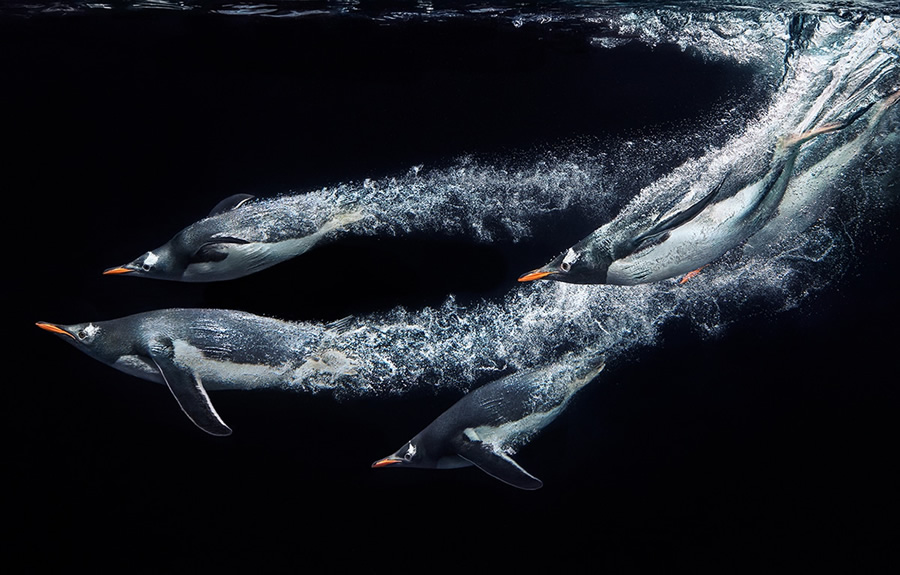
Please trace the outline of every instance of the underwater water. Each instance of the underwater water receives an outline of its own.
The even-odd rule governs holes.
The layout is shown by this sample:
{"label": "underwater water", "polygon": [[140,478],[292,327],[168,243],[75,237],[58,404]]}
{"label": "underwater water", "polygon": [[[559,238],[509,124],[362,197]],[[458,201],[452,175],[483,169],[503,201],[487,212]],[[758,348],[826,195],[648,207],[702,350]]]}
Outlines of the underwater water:
{"label": "underwater water", "polygon": [[[762,231],[682,285],[675,280],[630,287],[515,282],[520,273],[536,268],[613,218],[667,213],[731,172],[756,170],[777,137],[846,117],[899,88],[900,7],[892,3],[553,3],[548,5],[315,2],[255,3],[9,3],[0,14],[0,59],[7,138],[4,187],[27,231],[13,235],[11,280],[17,358],[29,376],[6,387],[4,423],[13,476],[18,535],[30,543],[60,545],[78,563],[93,558],[98,538],[140,557],[151,540],[175,557],[198,557],[190,538],[228,563],[215,532],[226,531],[246,548],[240,557],[284,566],[332,539],[377,546],[389,557],[407,541],[444,547],[457,536],[455,520],[504,547],[520,543],[518,532],[577,547],[584,565],[622,566],[653,559],[693,565],[713,559],[701,551],[711,547],[760,559],[887,558],[897,530],[880,526],[898,506],[888,474],[899,403],[890,355],[895,346],[900,106],[872,126],[865,116],[840,133],[820,137],[803,147],[780,213]],[[353,358],[354,374],[319,373],[272,390],[212,392],[213,402],[236,432],[227,439],[207,437],[188,422],[166,390],[103,366],[33,329],[34,320],[81,322],[170,307],[226,307],[316,326],[352,315],[351,328],[321,350]],[[369,463],[395,450],[468,390],[517,370],[546,365],[572,354],[606,354],[608,366],[546,431],[520,450],[515,459],[545,483],[538,493],[520,493],[476,470],[371,470]],[[368,216],[306,255],[244,279],[203,285],[101,277],[100,272],[161,243],[235,192],[267,198],[302,193],[324,210],[358,205]],[[96,534],[79,527],[87,516],[105,525]],[[570,523],[570,517],[590,516],[589,533]]]}

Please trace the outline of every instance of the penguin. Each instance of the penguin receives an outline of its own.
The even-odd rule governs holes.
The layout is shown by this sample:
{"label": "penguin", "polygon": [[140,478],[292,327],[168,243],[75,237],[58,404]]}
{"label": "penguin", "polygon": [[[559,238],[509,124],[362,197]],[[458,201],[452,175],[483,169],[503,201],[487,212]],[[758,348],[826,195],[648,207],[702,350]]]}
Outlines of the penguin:
{"label": "penguin", "polygon": [[364,218],[363,212],[351,208],[341,211],[307,195],[288,196],[266,200],[257,200],[249,194],[237,194],[221,201],[213,208],[208,216],[186,227],[157,249],[147,252],[130,263],[105,270],[104,275],[125,275],[186,282],[208,282],[230,280],[257,272],[309,251],[332,232]]}
{"label": "penguin", "polygon": [[881,129],[890,117],[887,113],[900,98],[900,90],[894,92],[876,104],[868,115],[867,123],[855,137],[832,151],[825,157],[794,177],[788,187],[776,213],[764,227],[746,241],[743,247],[743,254],[753,256],[768,253],[786,238],[796,237],[819,220],[828,208],[834,204],[835,183],[843,173],[868,156],[864,151],[876,145],[879,154],[884,155],[897,148],[898,132]]}
{"label": "penguin", "polygon": [[212,309],[167,309],[136,314],[112,320],[68,325],[37,322],[39,328],[56,334],[89,356],[130,375],[166,385],[187,417],[198,427],[211,435],[226,436],[232,432],[214,408],[207,391],[226,389],[251,389],[288,385],[313,371],[327,372],[334,377],[355,374],[354,362],[339,352],[330,350],[326,360],[317,352],[329,336],[339,335],[347,325],[346,321],[320,326],[286,322],[237,311]]}
{"label": "penguin", "polygon": [[570,356],[562,361],[542,368],[520,371],[475,389],[464,396],[393,454],[372,463],[373,468],[396,467],[447,469],[474,465],[493,477],[520,489],[533,490],[542,487],[542,481],[526,471],[512,459],[511,455],[560,414],[574,394],[597,376],[605,367],[604,356],[585,354],[578,358]]}
{"label": "penguin", "polygon": [[634,222],[621,221],[617,218],[598,229],[542,267],[521,275],[517,281],[524,282],[545,279],[570,283],[589,284],[633,285],[650,283],[685,275],[698,270],[743,242],[763,227],[776,210],[783,196],[802,145],[819,136],[847,128],[871,106],[865,106],[845,121],[829,123],[805,132],[786,135],[778,138],[762,177],[740,178],[729,173],[692,205],[648,223],[645,219]]}

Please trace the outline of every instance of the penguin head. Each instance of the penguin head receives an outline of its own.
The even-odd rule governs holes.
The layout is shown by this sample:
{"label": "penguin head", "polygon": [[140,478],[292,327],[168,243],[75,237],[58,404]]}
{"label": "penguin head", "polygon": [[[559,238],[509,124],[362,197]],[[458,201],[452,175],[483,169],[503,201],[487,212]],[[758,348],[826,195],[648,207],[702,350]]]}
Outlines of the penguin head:
{"label": "penguin head", "polygon": [[131,262],[123,265],[105,270],[103,275],[126,275],[172,280],[181,280],[186,266],[183,262],[183,259],[177,251],[172,249],[171,241],[159,248],[145,253]]}
{"label": "penguin head", "polygon": [[118,330],[110,328],[109,322],[83,323],[67,325],[55,324],[44,322],[36,322],[37,327],[58,335],[63,339],[88,355],[104,363],[111,365],[130,352],[129,345],[125,345],[123,340],[118,335]]}
{"label": "penguin head", "polygon": [[183,229],[162,246],[146,253],[128,264],[105,270],[104,275],[122,275],[188,282],[203,282],[233,279],[259,269],[264,263],[263,254],[253,250],[241,250],[249,241],[226,234],[224,230],[234,226],[232,220],[253,197],[246,194],[237,194],[219,202],[206,218],[199,220]]}
{"label": "penguin head", "polygon": [[241,257],[234,255],[248,242],[239,238],[225,237],[215,234],[208,221],[204,220],[186,228],[177,234],[168,242],[159,248],[147,252],[128,264],[106,270],[104,275],[128,275],[158,279],[188,282],[202,282],[226,280],[245,275],[247,269],[254,269],[246,261],[236,262]]}
{"label": "penguin head", "polygon": [[605,250],[591,249],[594,247],[591,242],[592,236],[588,237],[559,255],[546,265],[522,275],[518,278],[518,282],[524,282],[545,279],[569,283],[586,284],[602,284],[607,283],[607,272],[613,260]]}
{"label": "penguin head", "polygon": [[419,445],[418,436],[408,442],[393,454],[377,461],[372,464],[372,468],[379,468],[391,466],[410,467],[433,467],[425,451]]}

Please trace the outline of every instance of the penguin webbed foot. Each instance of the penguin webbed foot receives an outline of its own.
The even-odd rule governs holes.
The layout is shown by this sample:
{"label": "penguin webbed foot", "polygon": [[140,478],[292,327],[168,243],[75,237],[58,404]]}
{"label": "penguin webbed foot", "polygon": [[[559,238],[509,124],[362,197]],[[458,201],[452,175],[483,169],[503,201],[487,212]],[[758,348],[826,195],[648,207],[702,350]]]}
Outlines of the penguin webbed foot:
{"label": "penguin webbed foot", "polygon": [[689,272],[682,277],[678,282],[679,285],[683,285],[692,279],[700,274],[701,272],[708,264],[706,264],[694,270]]}
{"label": "penguin webbed foot", "polygon": [[[777,145],[777,149],[784,150],[799,146],[815,138],[820,135],[826,134],[847,128],[874,106],[876,102],[870,102],[854,112],[844,120],[838,120],[826,123],[804,132],[787,134],[778,138]],[[890,96],[883,101],[890,102]]]}

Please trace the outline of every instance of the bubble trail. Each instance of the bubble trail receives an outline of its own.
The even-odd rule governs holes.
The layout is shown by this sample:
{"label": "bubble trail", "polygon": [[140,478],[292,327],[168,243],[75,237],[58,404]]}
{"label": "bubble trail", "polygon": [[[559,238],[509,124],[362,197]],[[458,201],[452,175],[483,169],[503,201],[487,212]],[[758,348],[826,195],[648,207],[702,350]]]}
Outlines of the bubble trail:
{"label": "bubble trail", "polygon": [[[513,370],[542,366],[572,352],[591,354],[604,352],[610,362],[656,343],[662,325],[675,318],[687,318],[700,333],[717,333],[747,315],[761,300],[769,312],[794,308],[808,295],[829,286],[852,261],[852,239],[832,221],[814,221],[788,244],[765,256],[736,248],[682,286],[675,280],[625,288],[548,283],[514,289],[496,301],[487,300],[462,308],[452,296],[441,307],[412,310],[401,308],[354,318],[350,330],[327,342],[327,347],[358,361],[354,377],[330,378],[317,374],[288,387],[332,391],[339,395],[393,395],[421,387],[452,387],[464,391]],[[792,55],[791,70],[764,112],[728,143],[684,164],[641,190],[618,217],[640,217],[675,209],[728,170],[752,169],[771,152],[769,144],[779,136],[824,121],[832,121],[881,98],[898,87],[898,23],[876,17],[855,24],[824,15],[816,22],[807,48]],[[423,175],[419,168],[398,179],[367,184],[360,189],[335,188],[335,201],[357,202],[374,215],[363,231],[374,235],[442,231],[471,234],[479,240],[522,239],[532,232],[527,216],[577,207],[608,213],[615,200],[591,191],[621,189],[625,180],[642,169],[639,163],[628,168],[633,173],[611,174],[600,166],[556,160],[530,172],[510,174],[489,166],[465,164]],[[896,106],[876,122],[862,122],[842,138],[820,138],[801,153],[791,195],[845,197],[840,221],[863,222],[883,200],[890,181],[865,186],[865,195],[855,191],[861,182],[872,182],[872,172],[888,173],[898,157]],[[827,173],[827,178],[812,178],[816,173]]]}

